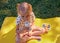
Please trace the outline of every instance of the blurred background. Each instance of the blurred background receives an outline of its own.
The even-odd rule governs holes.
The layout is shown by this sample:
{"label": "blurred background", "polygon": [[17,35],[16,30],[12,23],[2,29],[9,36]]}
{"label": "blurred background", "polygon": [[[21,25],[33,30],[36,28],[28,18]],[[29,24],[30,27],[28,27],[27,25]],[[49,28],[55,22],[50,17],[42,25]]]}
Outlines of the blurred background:
{"label": "blurred background", "polygon": [[16,8],[17,3],[26,2],[30,3],[31,4],[33,8],[33,12],[34,12],[36,17],[39,18],[43,18],[43,19],[56,17],[60,17],[60,0],[0,0],[0,29],[5,17],[11,17],[9,16],[17,17],[17,13]]}

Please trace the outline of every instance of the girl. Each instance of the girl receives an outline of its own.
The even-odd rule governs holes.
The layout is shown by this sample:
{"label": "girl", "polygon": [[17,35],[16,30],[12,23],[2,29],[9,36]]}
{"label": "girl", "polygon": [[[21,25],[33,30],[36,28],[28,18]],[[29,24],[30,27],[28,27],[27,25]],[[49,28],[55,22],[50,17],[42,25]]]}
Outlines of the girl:
{"label": "girl", "polygon": [[[41,28],[34,25],[35,16],[32,10],[32,6],[29,4],[25,2],[22,3],[17,5],[17,11],[18,13],[17,22],[16,35],[16,43],[26,43],[26,41],[32,39],[36,39],[40,40],[42,38],[38,35],[45,33],[46,32],[48,32],[48,28],[42,29]],[[28,39],[27,40],[27,38],[28,38]],[[24,41],[21,41],[22,40]]]}

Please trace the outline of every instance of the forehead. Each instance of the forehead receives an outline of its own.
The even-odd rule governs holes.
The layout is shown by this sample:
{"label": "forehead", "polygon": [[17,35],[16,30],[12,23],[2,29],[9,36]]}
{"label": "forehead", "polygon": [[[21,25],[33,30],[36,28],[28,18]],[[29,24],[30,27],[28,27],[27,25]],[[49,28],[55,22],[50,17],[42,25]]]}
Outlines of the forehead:
{"label": "forehead", "polygon": [[28,7],[28,3],[22,3],[21,6],[24,7]]}
{"label": "forehead", "polygon": [[27,5],[29,3],[22,3],[22,5]]}

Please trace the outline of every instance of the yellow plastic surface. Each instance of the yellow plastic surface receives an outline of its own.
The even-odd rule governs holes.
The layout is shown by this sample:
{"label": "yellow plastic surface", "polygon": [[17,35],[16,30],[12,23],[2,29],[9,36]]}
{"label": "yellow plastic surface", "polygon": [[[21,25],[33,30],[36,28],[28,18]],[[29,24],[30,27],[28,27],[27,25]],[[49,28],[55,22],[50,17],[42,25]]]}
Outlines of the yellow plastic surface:
{"label": "yellow plastic surface", "polygon": [[[47,23],[45,24],[50,24],[51,28],[47,34],[43,34],[42,36],[42,40],[41,41],[35,40],[31,40],[26,43],[60,43],[60,17],[56,17],[54,18],[44,19],[36,18],[35,23],[36,25],[42,27],[42,24]],[[16,17],[6,17],[2,25],[2,27],[0,31],[0,43],[16,43],[15,40],[15,36],[16,24]]]}

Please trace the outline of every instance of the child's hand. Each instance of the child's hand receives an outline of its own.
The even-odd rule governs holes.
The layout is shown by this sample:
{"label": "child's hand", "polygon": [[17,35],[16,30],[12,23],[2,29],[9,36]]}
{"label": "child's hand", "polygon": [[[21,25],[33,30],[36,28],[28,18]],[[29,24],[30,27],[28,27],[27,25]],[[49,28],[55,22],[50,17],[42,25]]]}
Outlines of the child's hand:
{"label": "child's hand", "polygon": [[29,40],[35,39],[40,41],[41,39],[41,38],[38,33],[37,35],[33,33],[31,36],[30,32],[28,35],[28,33],[24,33],[23,35],[24,36],[20,38],[23,38],[24,41]]}
{"label": "child's hand", "polygon": [[29,33],[27,32],[20,34],[20,37],[23,37],[27,35],[28,37],[29,35]]}
{"label": "child's hand", "polygon": [[25,37],[20,37],[21,41],[20,39],[21,43],[27,43],[28,39],[29,41],[30,39],[28,35],[23,36]]}

